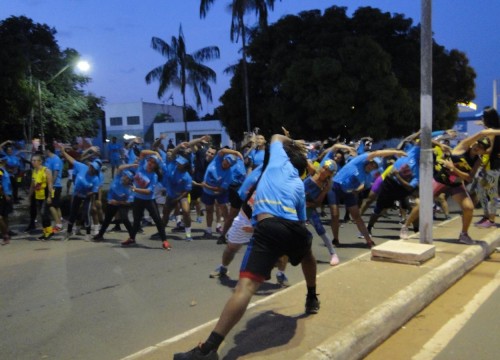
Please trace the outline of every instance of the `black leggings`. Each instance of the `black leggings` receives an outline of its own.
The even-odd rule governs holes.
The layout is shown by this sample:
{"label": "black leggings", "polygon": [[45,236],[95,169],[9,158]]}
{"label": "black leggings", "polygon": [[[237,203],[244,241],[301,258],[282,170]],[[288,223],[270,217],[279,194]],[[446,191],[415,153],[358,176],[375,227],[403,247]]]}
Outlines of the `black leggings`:
{"label": "black leggings", "polygon": [[135,239],[135,237],[140,228],[142,218],[143,218],[145,208],[148,211],[156,226],[159,234],[162,241],[166,240],[167,238],[164,225],[161,219],[156,203],[154,199],[148,200],[136,198],[135,197],[132,205],[133,217],[133,226],[132,231],[130,235],[131,239]]}
{"label": "black leggings", "polygon": [[73,196],[72,198],[71,205],[70,214],[68,222],[68,232],[71,232],[74,224],[77,219],[78,215],[80,212],[80,207],[82,207],[81,212],[81,218],[87,234],[90,234],[90,225],[91,195],[84,198]]}
{"label": "black leggings", "polygon": [[51,217],[49,207],[46,201],[47,200],[37,200],[39,199],[35,200],[35,205],[37,210],[41,215],[43,229],[44,228],[51,226]]}
{"label": "black leggings", "polygon": [[116,213],[118,212],[120,216],[120,220],[122,221],[128,232],[130,237],[132,238],[132,226],[128,218],[128,213],[129,207],[126,205],[112,205],[108,203],[106,206],[104,219],[99,232],[99,236],[103,236],[107,228],[111,222]]}

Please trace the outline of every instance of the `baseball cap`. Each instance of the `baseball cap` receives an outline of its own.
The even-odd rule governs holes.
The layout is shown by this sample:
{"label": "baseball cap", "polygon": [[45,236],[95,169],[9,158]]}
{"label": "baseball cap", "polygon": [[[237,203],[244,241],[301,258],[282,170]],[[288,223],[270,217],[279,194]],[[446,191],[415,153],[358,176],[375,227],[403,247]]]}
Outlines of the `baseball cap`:
{"label": "baseball cap", "polygon": [[124,170],[123,172],[122,170],[122,175],[125,176],[131,180],[133,180],[134,174],[129,170]]}
{"label": "baseball cap", "polygon": [[179,156],[176,157],[176,163],[182,165],[184,165],[188,163],[188,159],[187,159],[184,157],[179,155]]}
{"label": "baseball cap", "polygon": [[228,154],[224,156],[223,159],[224,160],[228,161],[228,162],[230,166],[234,165],[237,161],[236,156],[229,154]]}
{"label": "baseball cap", "polygon": [[97,171],[100,171],[101,165],[99,161],[95,160],[91,162],[90,165],[91,166]]}
{"label": "baseball cap", "polygon": [[324,167],[330,171],[334,173],[337,171],[337,165],[335,161],[330,159],[324,162],[323,167]]}

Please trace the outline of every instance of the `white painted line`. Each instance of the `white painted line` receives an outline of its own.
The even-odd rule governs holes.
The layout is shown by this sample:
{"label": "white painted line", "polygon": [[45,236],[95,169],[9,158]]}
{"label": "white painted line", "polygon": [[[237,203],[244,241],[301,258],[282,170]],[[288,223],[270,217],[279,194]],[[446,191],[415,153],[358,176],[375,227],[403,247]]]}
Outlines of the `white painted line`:
{"label": "white painted line", "polygon": [[423,347],[419,353],[412,357],[412,360],[424,360],[431,359],[438,355],[449,343],[463,327],[479,308],[500,286],[500,271],[495,274],[495,278],[482,288],[464,308],[462,313],[458,314],[445,324]]}

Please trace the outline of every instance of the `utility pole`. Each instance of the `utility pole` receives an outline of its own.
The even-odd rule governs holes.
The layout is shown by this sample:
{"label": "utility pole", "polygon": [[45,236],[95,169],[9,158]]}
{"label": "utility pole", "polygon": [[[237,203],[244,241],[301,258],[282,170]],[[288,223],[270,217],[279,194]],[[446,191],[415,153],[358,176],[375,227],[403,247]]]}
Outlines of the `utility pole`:
{"label": "utility pole", "polygon": [[432,244],[432,239],[433,215],[432,208],[433,204],[432,183],[432,179],[433,163],[431,141],[432,123],[432,107],[433,103],[432,94],[432,0],[421,0],[421,87],[420,106],[421,142],[420,167],[419,195],[420,201],[420,213],[419,219],[420,243]]}

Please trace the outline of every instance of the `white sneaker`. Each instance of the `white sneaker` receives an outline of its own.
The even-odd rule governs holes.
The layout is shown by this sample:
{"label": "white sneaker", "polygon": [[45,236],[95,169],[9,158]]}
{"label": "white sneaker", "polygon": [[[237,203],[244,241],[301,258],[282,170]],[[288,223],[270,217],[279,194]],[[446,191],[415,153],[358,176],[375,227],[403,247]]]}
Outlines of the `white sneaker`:
{"label": "white sneaker", "polygon": [[335,253],[331,255],[330,265],[333,266],[337,265],[341,262],[340,261],[337,254]]}
{"label": "white sneaker", "polygon": [[407,226],[403,225],[401,228],[400,233],[400,238],[404,240],[407,240],[409,237],[409,230]]}

